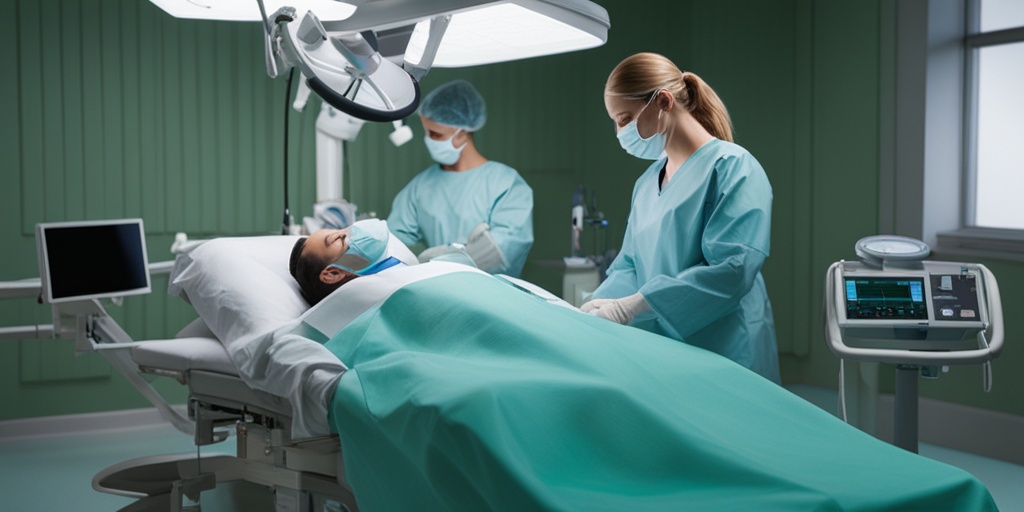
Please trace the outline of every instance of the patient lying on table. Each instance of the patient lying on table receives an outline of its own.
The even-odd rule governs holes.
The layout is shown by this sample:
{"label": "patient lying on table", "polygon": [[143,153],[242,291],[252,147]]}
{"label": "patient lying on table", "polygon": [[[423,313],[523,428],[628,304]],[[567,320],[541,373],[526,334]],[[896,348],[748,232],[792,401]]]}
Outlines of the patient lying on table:
{"label": "patient lying on table", "polygon": [[[614,324],[553,304],[470,267],[445,263],[382,266],[389,256],[358,230],[318,232],[293,247],[291,269],[316,306],[302,317],[305,330],[348,366],[326,406],[330,430],[340,435],[347,477],[363,510],[502,510],[857,509],[929,509],[992,508],[991,498],[982,485],[965,473],[880,442],[732,362],[712,353],[643,331]],[[321,283],[326,297],[315,299]]]}
{"label": "patient lying on table", "polygon": [[[881,442],[723,357],[689,345],[552,304],[542,293],[529,293],[471,267],[447,262],[416,264],[405,246],[391,246],[383,259],[364,247],[353,234],[327,231],[296,243],[290,238],[293,274],[303,279],[302,255],[323,253],[306,274],[317,278],[329,267],[339,271],[330,291],[300,317],[247,336],[219,335],[249,386],[287,397],[294,407],[293,436],[338,434],[345,474],[362,510],[906,510],[995,510],[994,502],[983,485],[967,473]],[[225,299],[210,300],[204,319],[224,309]],[[406,262],[372,273],[391,257]],[[281,305],[292,300],[289,290],[271,298]],[[223,256],[237,270],[238,253]],[[279,254],[275,267],[284,271],[284,254]],[[188,295],[195,306],[201,294]]]}

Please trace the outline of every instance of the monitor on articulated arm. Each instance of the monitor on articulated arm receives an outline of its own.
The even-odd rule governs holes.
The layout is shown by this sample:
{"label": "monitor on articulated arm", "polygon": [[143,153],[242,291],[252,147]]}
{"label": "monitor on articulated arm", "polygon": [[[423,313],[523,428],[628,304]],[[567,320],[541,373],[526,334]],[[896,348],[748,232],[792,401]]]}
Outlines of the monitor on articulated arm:
{"label": "monitor on articulated arm", "polygon": [[145,294],[151,291],[143,224],[141,219],[124,219],[118,220],[41,223],[36,228],[43,302],[52,304]]}
{"label": "monitor on articulated arm", "polygon": [[117,300],[125,296],[151,293],[151,287],[143,224],[142,219],[122,219],[116,220],[61,222],[36,224],[36,234],[41,284],[41,300],[52,305],[52,336],[58,338],[74,338],[77,352],[91,351],[96,342],[113,343],[131,341],[130,337],[116,323],[110,320],[99,300],[104,298]]}

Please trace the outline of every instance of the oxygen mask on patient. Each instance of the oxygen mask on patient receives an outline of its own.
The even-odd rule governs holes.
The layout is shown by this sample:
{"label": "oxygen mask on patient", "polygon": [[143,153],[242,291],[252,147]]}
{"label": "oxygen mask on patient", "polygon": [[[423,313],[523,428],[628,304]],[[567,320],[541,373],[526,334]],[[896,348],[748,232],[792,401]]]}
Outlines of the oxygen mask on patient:
{"label": "oxygen mask on patient", "polygon": [[348,249],[331,266],[359,275],[372,274],[387,267],[380,266],[394,258],[388,258],[387,251],[390,234],[386,222],[378,219],[369,219],[354,223],[350,228],[348,239]]}

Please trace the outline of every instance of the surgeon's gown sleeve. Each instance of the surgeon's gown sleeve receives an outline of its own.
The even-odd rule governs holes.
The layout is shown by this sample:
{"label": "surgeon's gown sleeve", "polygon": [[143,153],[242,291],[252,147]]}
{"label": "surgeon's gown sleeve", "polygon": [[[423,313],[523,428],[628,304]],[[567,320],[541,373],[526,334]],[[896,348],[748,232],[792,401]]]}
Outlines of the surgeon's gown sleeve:
{"label": "surgeon's gown sleeve", "polygon": [[417,176],[398,193],[393,201],[391,212],[387,219],[389,230],[407,246],[412,246],[423,239],[417,219],[417,205],[413,198],[416,187]]}
{"label": "surgeon's gown sleeve", "polygon": [[652,312],[635,320],[634,325],[720,353],[778,382],[777,350],[771,309],[760,270],[769,252],[770,222],[772,192],[764,171],[750,154],[735,144],[714,140],[694,154],[677,172],[662,192],[657,188],[663,160],[655,163],[637,182],[622,250],[609,269],[608,279],[594,292],[594,298],[617,298],[640,292],[651,307]]}
{"label": "surgeon's gown sleeve", "polygon": [[506,165],[491,161],[476,169],[463,172],[447,172],[435,164],[417,175],[394,199],[388,221],[390,230],[408,246],[422,240],[430,247],[455,243],[466,243],[469,233],[480,223],[489,224],[491,235],[504,257],[505,265],[493,272],[519,277],[533,242],[532,212],[534,207],[532,189],[515,170]]}
{"label": "surgeon's gown sleeve", "polygon": [[492,237],[501,251],[505,261],[504,267],[493,273],[520,276],[533,241],[532,220],[533,198],[532,190],[521,177],[512,182],[508,189],[495,200],[488,223]]}

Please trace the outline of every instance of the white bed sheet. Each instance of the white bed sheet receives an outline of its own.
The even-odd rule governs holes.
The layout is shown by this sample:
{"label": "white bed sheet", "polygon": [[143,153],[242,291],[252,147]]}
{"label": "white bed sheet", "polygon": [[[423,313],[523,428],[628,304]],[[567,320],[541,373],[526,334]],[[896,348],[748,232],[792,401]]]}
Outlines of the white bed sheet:
{"label": "white bed sheet", "polygon": [[[408,264],[350,281],[311,309],[301,296],[298,285],[288,272],[288,261],[297,236],[216,238],[177,258],[172,273],[169,294],[181,296],[191,303],[209,329],[224,346],[241,379],[251,388],[286,398],[292,405],[292,437],[298,439],[330,435],[327,408],[339,381],[347,367],[322,345],[361,314],[384,300],[402,286],[424,279],[453,272],[484,272],[462,264],[438,261],[420,265],[411,251],[392,235],[388,253]],[[546,291],[520,279],[500,276],[505,280],[555,303],[572,307]]]}
{"label": "white bed sheet", "polygon": [[[188,253],[178,256],[170,279],[169,294],[181,296],[193,306],[209,329],[223,344],[241,379],[252,388],[286,398],[291,402],[293,411],[292,435],[295,439],[327,435],[326,407],[339,378],[346,369],[343,363],[316,341],[307,336],[299,317],[310,307],[302,298],[297,284],[288,272],[288,261],[297,236],[265,236],[261,237],[229,237],[210,240]],[[415,255],[393,235],[388,253],[407,263],[416,263]]]}

